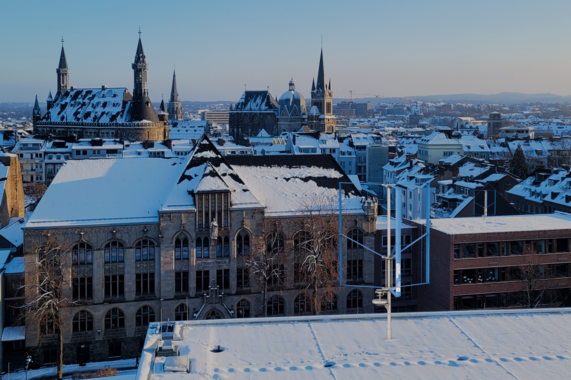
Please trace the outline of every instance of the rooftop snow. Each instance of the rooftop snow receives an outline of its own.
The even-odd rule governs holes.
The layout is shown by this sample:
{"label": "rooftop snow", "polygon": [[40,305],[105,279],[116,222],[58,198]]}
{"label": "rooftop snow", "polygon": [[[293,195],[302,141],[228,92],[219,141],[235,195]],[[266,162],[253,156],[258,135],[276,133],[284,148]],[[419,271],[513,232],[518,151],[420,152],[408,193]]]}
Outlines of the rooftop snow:
{"label": "rooftop snow", "polygon": [[[571,214],[561,213],[557,212],[553,214],[517,215],[509,216],[490,216],[485,219],[478,217],[459,218],[447,219],[431,219],[431,228],[442,232],[449,235],[454,235],[484,233],[526,232],[557,230],[571,230]],[[419,220],[419,224],[425,224],[425,220]]]}
{"label": "rooftop snow", "polygon": [[5,273],[8,274],[15,274],[24,273],[25,269],[25,262],[24,257],[14,257],[10,262],[5,265]]}
{"label": "rooftop snow", "polygon": [[122,159],[72,160],[67,162],[58,173],[24,228],[35,228],[118,224],[158,223],[158,212],[184,169],[184,163],[178,159],[140,158],[124,158]]}
{"label": "rooftop snow", "polygon": [[[571,310],[567,308],[550,309],[424,313],[393,313],[392,328],[394,340],[386,341],[386,315],[380,314],[192,321],[176,322],[175,332],[182,339],[172,342],[192,363],[191,372],[163,372],[164,357],[154,357],[155,345],[160,337],[156,323],[151,324],[144,346],[137,375],[139,379],[183,380],[204,378],[213,379],[388,379],[512,379],[525,380],[567,378],[571,368],[569,335],[571,331],[569,322]],[[210,352],[219,345],[225,350],[220,353]]]}
{"label": "rooftop snow", "polygon": [[24,239],[22,227],[24,226],[26,221],[30,218],[32,212],[27,212],[24,218],[12,218],[15,220],[11,220],[9,224],[0,230],[0,235],[10,242],[10,243],[16,247],[19,247],[23,242],[23,237]]}
{"label": "rooftop snow", "polygon": [[[386,215],[382,215],[377,217],[376,224],[376,230],[387,230],[388,226],[387,220],[387,216]],[[401,223],[401,228],[404,229],[416,229],[416,227],[405,223]],[[394,230],[396,227],[396,219],[391,217],[391,230]]]}
{"label": "rooftop snow", "polygon": [[17,326],[15,327],[4,327],[4,328],[1,341],[4,342],[22,340],[26,339],[25,338],[25,326]]}

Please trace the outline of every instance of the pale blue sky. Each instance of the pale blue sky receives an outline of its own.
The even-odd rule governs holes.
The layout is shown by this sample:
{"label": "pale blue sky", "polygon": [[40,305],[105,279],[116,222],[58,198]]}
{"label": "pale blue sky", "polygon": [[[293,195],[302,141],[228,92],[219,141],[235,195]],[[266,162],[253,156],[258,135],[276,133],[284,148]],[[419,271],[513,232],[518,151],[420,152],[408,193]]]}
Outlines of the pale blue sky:
{"label": "pale blue sky", "polygon": [[271,94],[278,95],[284,92],[291,77],[295,79],[298,91],[308,97],[312,78],[317,75],[321,34],[323,34],[326,72],[332,79],[335,98],[349,96],[343,89],[352,89],[361,94],[396,96],[462,93],[496,93],[506,91],[533,93],[549,92],[562,95],[571,95],[571,22],[571,1],[482,0],[474,1],[455,0],[295,1],[153,1],[139,0],[53,1],[1,0],[0,6],[0,101],[31,101],[36,93],[44,101],[50,88],[55,95],[56,71],[63,34],[72,84],[79,87],[133,87],[131,64],[133,60],[140,26],[149,68],[149,92],[153,101],[160,101],[161,93],[168,99],[174,62],[176,62],[179,93],[182,100],[238,100],[247,82],[249,89],[264,89],[269,85]]}

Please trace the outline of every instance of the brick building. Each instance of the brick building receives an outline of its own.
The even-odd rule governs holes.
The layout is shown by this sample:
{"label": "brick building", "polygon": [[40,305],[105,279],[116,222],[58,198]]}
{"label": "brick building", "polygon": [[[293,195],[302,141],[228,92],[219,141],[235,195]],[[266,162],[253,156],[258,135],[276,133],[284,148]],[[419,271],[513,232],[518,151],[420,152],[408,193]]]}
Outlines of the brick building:
{"label": "brick building", "polygon": [[[534,278],[537,282],[532,290],[535,298],[542,293],[538,306],[552,305],[558,307],[567,297],[567,293],[571,287],[571,251],[569,243],[571,236],[571,215],[558,212],[554,214],[505,216],[441,219],[431,219],[430,246],[430,285],[419,286],[419,310],[455,310],[522,307],[526,305],[524,291],[528,282],[523,281],[520,274],[521,268],[534,267]],[[406,222],[418,227],[420,233],[425,233],[425,221]]]}

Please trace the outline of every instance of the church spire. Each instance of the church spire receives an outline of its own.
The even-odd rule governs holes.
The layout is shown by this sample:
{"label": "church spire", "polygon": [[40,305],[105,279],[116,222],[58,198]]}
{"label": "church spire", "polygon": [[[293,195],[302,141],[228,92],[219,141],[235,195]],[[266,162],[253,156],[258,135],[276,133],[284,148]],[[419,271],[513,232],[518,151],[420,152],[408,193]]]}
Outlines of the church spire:
{"label": "church spire", "polygon": [[321,49],[320,61],[319,66],[317,82],[316,86],[318,90],[325,91],[326,81],[325,71],[324,67],[323,56],[323,49]]}
{"label": "church spire", "polygon": [[59,64],[56,70],[57,75],[58,79],[57,88],[57,92],[55,98],[56,101],[62,96],[69,90],[69,77],[70,71],[67,62],[64,48],[63,43],[64,41],[62,36],[62,46],[60,56]]}
{"label": "church spire", "polygon": [[313,78],[311,92],[314,92],[315,90],[315,78]]}
{"label": "church spire", "polygon": [[140,28],[139,30],[139,36],[136,54],[132,67],[134,74],[134,84],[133,95],[129,109],[130,117],[130,121],[140,121],[145,120],[153,122],[159,122],[158,116],[152,105],[152,103],[148,95],[147,78],[147,73],[149,65],[147,63],[142,44]]}
{"label": "church spire", "polygon": [[35,102],[33,110],[33,116],[41,116],[41,111],[38,100],[37,96],[36,94],[35,101]]}
{"label": "church spire", "polygon": [[169,120],[183,120],[183,112],[182,105],[179,98],[176,80],[176,72],[177,71],[173,70],[173,76],[171,90],[170,99],[168,104],[168,108]]}

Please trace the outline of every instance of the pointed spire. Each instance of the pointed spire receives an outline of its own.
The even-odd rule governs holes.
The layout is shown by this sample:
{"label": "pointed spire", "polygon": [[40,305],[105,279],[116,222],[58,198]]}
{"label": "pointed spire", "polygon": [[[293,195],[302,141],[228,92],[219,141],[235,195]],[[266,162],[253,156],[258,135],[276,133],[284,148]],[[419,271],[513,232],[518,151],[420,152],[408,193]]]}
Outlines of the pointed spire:
{"label": "pointed spire", "polygon": [[35,116],[39,116],[41,115],[41,111],[38,100],[37,96],[36,94],[35,101],[35,102],[33,110],[33,115]]}
{"label": "pointed spire", "polygon": [[48,101],[53,101],[53,99],[52,94],[50,89],[49,94],[47,100]]}
{"label": "pointed spire", "polygon": [[325,70],[324,71],[323,53],[323,49],[321,49],[320,61],[319,65],[318,76],[316,85],[317,89],[324,91],[326,83]]}
{"label": "pointed spire", "polygon": [[62,39],[62,47],[60,55],[59,67],[57,68],[62,69],[68,69],[68,65],[67,62],[64,48],[63,43],[63,37]]}
{"label": "pointed spire", "polygon": [[138,46],[137,48],[135,60],[136,62],[141,61],[145,61],[145,56],[142,44],[141,35],[141,30],[139,27],[139,37]]}
{"label": "pointed spire", "polygon": [[173,77],[171,91],[170,98],[169,102],[178,102],[180,101],[179,98],[177,86],[176,81],[176,73],[174,69],[173,71]]}
{"label": "pointed spire", "polygon": [[315,90],[315,78],[313,78],[312,87],[311,91],[314,92]]}
{"label": "pointed spire", "polygon": [[164,112],[162,113],[167,113],[167,109],[164,102],[164,98],[163,98],[160,105],[160,111]]}
{"label": "pointed spire", "polygon": [[331,83],[331,79],[329,79],[328,89],[330,92],[332,88]]}

